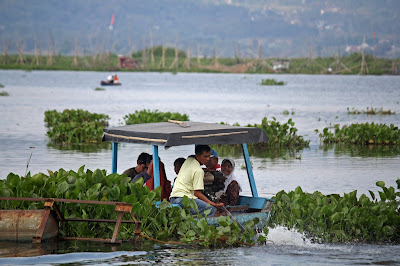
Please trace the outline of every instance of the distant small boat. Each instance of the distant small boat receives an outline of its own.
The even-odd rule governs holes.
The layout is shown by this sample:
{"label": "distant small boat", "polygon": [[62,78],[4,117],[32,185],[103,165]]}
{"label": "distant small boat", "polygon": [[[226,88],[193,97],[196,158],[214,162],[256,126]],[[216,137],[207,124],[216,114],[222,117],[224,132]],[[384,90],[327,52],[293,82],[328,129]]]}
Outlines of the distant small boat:
{"label": "distant small boat", "polygon": [[123,84],[119,82],[117,83],[107,81],[103,81],[103,80],[99,83],[102,85],[121,85]]}

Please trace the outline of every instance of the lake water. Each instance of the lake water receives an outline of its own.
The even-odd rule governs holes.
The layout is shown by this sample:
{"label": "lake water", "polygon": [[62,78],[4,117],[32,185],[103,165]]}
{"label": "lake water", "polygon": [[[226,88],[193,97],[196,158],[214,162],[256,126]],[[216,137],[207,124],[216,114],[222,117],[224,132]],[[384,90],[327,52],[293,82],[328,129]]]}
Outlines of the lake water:
{"label": "lake water", "polygon": [[[27,170],[33,174],[61,168],[75,171],[83,165],[92,170],[99,168],[111,171],[111,149],[99,149],[94,152],[59,149],[48,145],[44,116],[45,110],[83,109],[91,112],[107,114],[111,117],[110,126],[124,125],[124,116],[137,110],[145,109],[186,113],[192,121],[238,123],[242,125],[260,123],[263,117],[274,118],[283,123],[292,117],[299,134],[311,141],[310,147],[297,152],[296,158],[273,158],[250,153],[259,195],[269,197],[281,190],[289,191],[301,186],[307,192],[320,191],[325,194],[335,193],[342,194],[357,190],[358,196],[371,190],[377,192],[376,181],[383,180],[387,186],[396,186],[395,180],[400,177],[400,153],[396,149],[381,147],[372,149],[355,147],[346,148],[322,146],[314,131],[323,129],[331,124],[344,124],[371,122],[400,125],[400,76],[275,75],[168,73],[118,73],[123,86],[107,87],[105,91],[94,90],[109,73],[99,72],[36,71],[30,72],[0,70],[0,83],[11,96],[0,98],[0,179],[4,179],[11,172],[24,176]],[[133,263],[152,263],[156,262],[190,264],[241,264],[246,261],[255,264],[392,264],[400,261],[400,246],[378,245],[323,245],[310,243],[298,233],[278,228],[270,231],[269,238],[274,242],[261,247],[208,250],[171,246],[155,246],[137,249],[125,245],[116,249],[101,250],[101,254],[97,254],[97,245],[77,249],[88,253],[74,253],[73,257],[62,255],[42,255],[52,253],[70,253],[76,251],[73,245],[50,251],[46,247],[37,253],[29,244],[26,248],[30,258],[0,259],[0,263],[30,264],[79,263],[89,264],[108,263],[124,264]],[[135,165],[137,156],[144,151],[152,154],[151,146],[123,144],[119,146],[118,163],[118,173]],[[168,179],[174,180],[173,161],[178,157],[185,157],[193,153],[193,146],[183,146],[165,150],[160,148],[160,156],[165,164]],[[347,115],[347,108],[364,110],[368,107],[391,109],[396,115]],[[233,154],[237,167],[235,171],[243,188],[243,195],[251,195],[245,170],[240,167],[244,164],[243,158]],[[261,79],[272,78],[286,82],[286,86],[260,86]],[[13,253],[4,247],[0,246],[0,256]],[[283,114],[286,109],[291,115]],[[16,251],[24,250],[21,246]]]}

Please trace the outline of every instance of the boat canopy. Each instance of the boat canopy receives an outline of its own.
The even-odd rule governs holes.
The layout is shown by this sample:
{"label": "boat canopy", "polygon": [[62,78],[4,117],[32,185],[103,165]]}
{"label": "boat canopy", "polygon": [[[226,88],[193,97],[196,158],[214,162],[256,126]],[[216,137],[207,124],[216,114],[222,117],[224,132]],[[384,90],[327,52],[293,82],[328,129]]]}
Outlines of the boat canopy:
{"label": "boat canopy", "polygon": [[138,124],[108,128],[104,129],[102,141],[107,142],[121,143],[121,142],[150,144],[154,145],[167,147],[196,144],[234,144],[253,143],[268,142],[269,138],[261,128],[233,126],[221,124],[186,121],[177,123],[165,122]]}
{"label": "boat canopy", "polygon": [[154,187],[157,188],[160,184],[158,146],[163,146],[167,148],[174,146],[197,144],[209,145],[214,144],[241,144],[242,148],[252,194],[255,199],[258,195],[247,147],[247,143],[253,143],[268,142],[269,138],[261,128],[232,126],[222,124],[169,120],[169,122],[147,123],[107,128],[103,130],[102,142],[112,142],[113,146],[112,167],[112,173],[117,173],[118,143],[138,143],[149,144],[153,146],[153,155]]}

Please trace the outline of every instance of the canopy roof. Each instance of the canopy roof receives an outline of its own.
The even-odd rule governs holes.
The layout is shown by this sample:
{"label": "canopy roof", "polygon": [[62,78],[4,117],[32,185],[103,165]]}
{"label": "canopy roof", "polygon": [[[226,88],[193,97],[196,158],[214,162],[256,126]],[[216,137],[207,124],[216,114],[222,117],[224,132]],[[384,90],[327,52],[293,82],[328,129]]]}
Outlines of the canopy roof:
{"label": "canopy roof", "polygon": [[263,130],[259,128],[234,126],[200,122],[184,121],[188,126],[187,128],[175,123],[164,122],[137,124],[108,128],[104,129],[102,141],[108,142],[143,143],[168,147],[195,144],[232,144],[253,143],[268,142],[269,138]]}

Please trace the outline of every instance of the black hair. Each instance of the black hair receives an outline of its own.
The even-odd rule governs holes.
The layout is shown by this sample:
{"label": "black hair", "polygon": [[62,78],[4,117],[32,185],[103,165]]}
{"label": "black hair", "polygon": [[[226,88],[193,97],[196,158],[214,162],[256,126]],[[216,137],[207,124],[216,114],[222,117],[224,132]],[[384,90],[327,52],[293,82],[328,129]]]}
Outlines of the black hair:
{"label": "black hair", "polygon": [[183,163],[184,163],[186,159],[182,157],[178,158],[174,161],[174,167],[176,164],[183,165]]}
{"label": "black hair", "polygon": [[137,162],[138,160],[138,164],[149,164],[151,162],[152,158],[153,157],[149,154],[144,152],[142,153],[138,156]]}
{"label": "black hair", "polygon": [[196,155],[200,155],[204,153],[202,152],[210,152],[211,150],[211,148],[207,145],[197,145],[195,148],[195,153]]}

